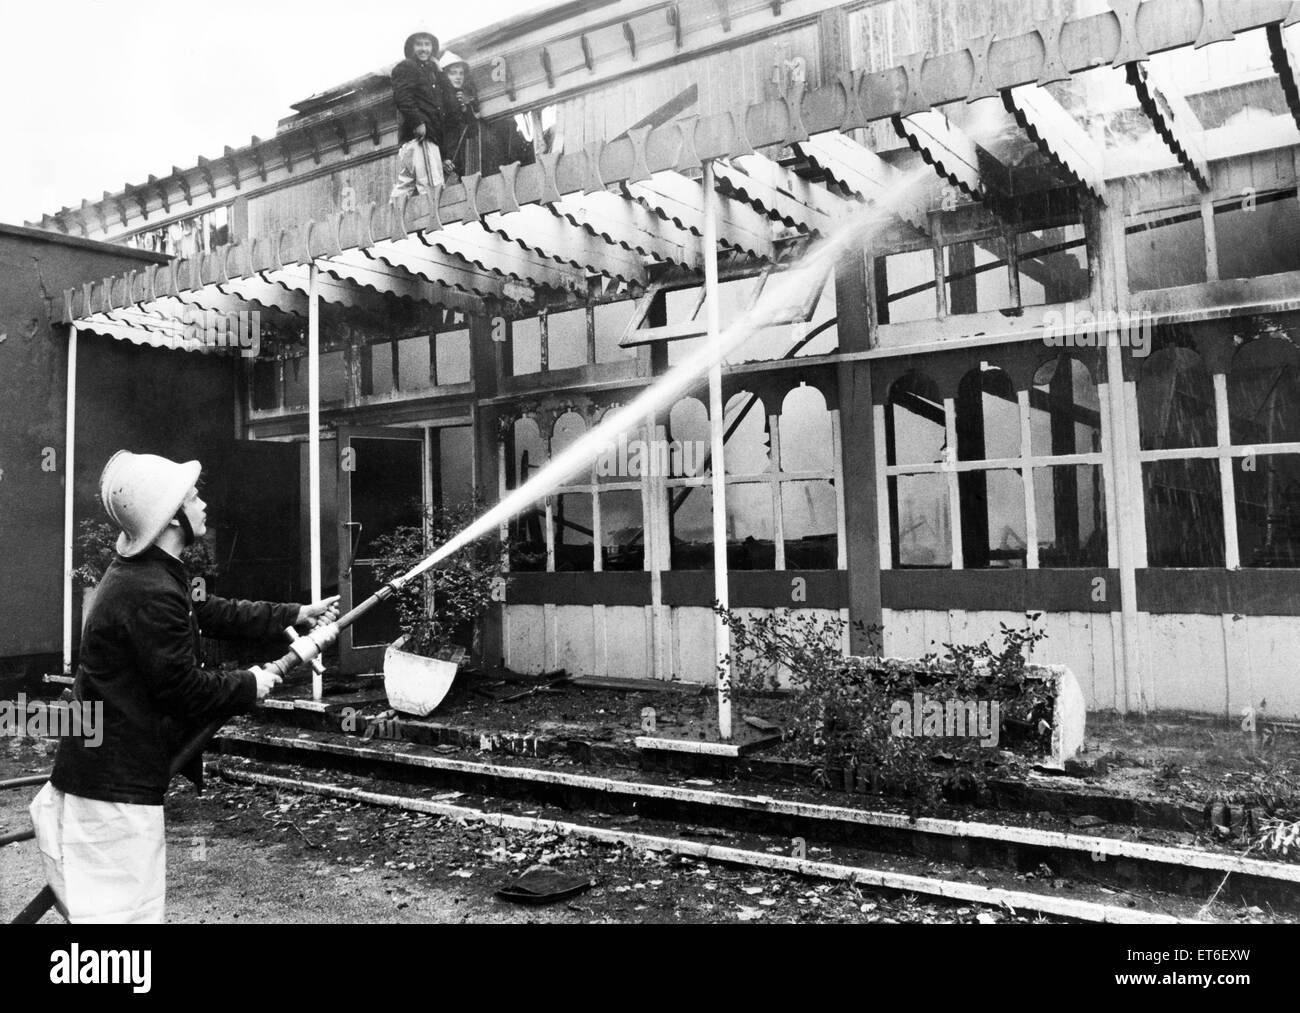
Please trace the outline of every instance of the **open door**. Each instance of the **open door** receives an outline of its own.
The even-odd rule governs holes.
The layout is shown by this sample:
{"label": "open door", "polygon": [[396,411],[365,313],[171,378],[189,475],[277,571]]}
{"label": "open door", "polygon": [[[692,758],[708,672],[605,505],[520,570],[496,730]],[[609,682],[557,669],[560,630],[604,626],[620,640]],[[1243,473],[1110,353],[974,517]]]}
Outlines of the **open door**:
{"label": "open door", "polygon": [[[344,612],[373,594],[380,586],[375,567],[375,540],[403,526],[420,526],[423,522],[423,507],[429,491],[424,429],[339,427],[339,591]],[[396,611],[391,602],[382,604],[340,634],[340,665],[345,673],[381,671],[384,649],[401,635]]]}

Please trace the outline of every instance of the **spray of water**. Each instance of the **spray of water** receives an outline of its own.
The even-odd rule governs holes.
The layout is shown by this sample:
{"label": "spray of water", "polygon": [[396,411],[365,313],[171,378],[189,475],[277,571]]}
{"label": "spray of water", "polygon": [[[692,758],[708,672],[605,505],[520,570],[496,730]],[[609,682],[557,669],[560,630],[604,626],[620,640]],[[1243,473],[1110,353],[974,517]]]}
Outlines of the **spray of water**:
{"label": "spray of water", "polygon": [[756,304],[724,329],[715,343],[704,343],[627,404],[607,414],[597,426],[593,427],[416,567],[396,582],[400,587],[500,526],[564,483],[585,470],[622,434],[641,424],[648,416],[691,392],[714,365],[724,360],[754,333],[772,325],[784,309],[804,302],[813,285],[820,285],[837,262],[850,251],[859,247],[890,221],[890,209],[916,201],[923,184],[932,179],[932,170],[924,165],[900,175],[872,205],[866,205],[845,220],[835,232],[810,249],[796,267],[782,273],[775,283],[768,283]]}

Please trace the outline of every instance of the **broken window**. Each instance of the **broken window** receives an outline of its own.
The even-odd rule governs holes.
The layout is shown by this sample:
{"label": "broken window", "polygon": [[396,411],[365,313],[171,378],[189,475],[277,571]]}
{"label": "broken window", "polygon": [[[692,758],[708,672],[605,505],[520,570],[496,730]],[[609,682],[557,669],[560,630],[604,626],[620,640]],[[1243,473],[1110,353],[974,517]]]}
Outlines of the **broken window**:
{"label": "broken window", "polygon": [[1027,557],[1024,488],[1021,472],[1009,470],[977,470],[960,473],[958,479],[961,518],[963,566],[967,569],[1010,567],[1025,567]]}
{"label": "broken window", "polygon": [[[1034,494],[1039,566],[1045,568],[1105,566],[1107,562],[1107,539],[1101,464],[1062,465],[1034,469]],[[1099,393],[1087,366],[1073,356],[1061,355],[1042,364],[1035,373],[1029,400],[1030,441],[1032,453],[1038,457],[1059,457],[1101,452],[1101,423]]]}
{"label": "broken window", "polygon": [[770,464],[769,447],[768,418],[761,398],[745,392],[734,395],[727,403],[724,413],[724,454],[725,470],[728,475],[753,475],[767,470]]}
{"label": "broken window", "polygon": [[545,327],[548,370],[553,371],[585,366],[589,361],[587,326],[587,311],[583,309],[572,310],[547,314]]}
{"label": "broken window", "polygon": [[1146,520],[1148,565],[1152,567],[1221,567],[1225,565],[1223,514],[1218,461],[1203,459],[1147,461],[1142,466]]}
{"label": "broken window", "polygon": [[[839,565],[838,502],[833,484],[837,448],[835,432],[824,395],[814,387],[800,386],[785,396],[781,415],[770,419],[761,398],[742,392],[729,399],[725,415],[727,436],[725,444],[726,480],[725,520],[729,568],[737,570],[834,569]],[[688,477],[686,468],[675,468],[668,487],[673,569],[712,569],[711,483],[705,457]],[[709,417],[699,400],[688,398],[678,402],[670,412],[671,439],[699,447],[705,456],[709,446]]]}
{"label": "broken window", "polygon": [[[545,571],[547,563],[546,538],[546,512],[543,502],[537,502],[526,508],[509,522],[510,564],[512,571]],[[509,489],[519,488],[543,466],[547,458],[546,446],[536,422],[528,417],[515,420],[506,448],[509,468],[507,478]]]}
{"label": "broken window", "polygon": [[838,503],[833,483],[829,481],[790,481],[781,484],[783,536],[786,570],[832,570],[838,567]]}
{"label": "broken window", "polygon": [[805,384],[791,390],[784,399],[779,420],[781,449],[781,472],[820,472],[831,474],[834,469],[834,430],[825,397],[817,388]]}
{"label": "broken window", "polygon": [[474,502],[473,464],[474,460],[474,441],[472,426],[437,427],[433,431],[437,469],[435,475],[434,498],[446,508],[468,507]]}
{"label": "broken window", "polygon": [[[552,513],[555,571],[591,571],[594,567],[594,532],[593,483],[594,465],[569,478],[553,499]],[[585,420],[574,411],[563,413],[556,421],[551,438],[550,459],[556,459],[586,433],[587,427]]]}
{"label": "broken window", "polygon": [[1018,400],[1013,383],[1003,370],[981,362],[979,369],[968,372],[960,381],[956,406],[956,418],[958,459],[965,461],[992,460],[1018,457],[1020,453],[1020,426]]}
{"label": "broken window", "polygon": [[398,379],[400,388],[405,391],[424,389],[433,385],[431,346],[436,339],[426,335],[418,337],[403,339],[397,342],[399,363],[398,368]]}
{"label": "broken window", "polygon": [[838,351],[839,343],[837,321],[836,282],[833,270],[829,275],[813,313],[804,330],[803,343],[796,352],[796,356],[815,356],[832,354]]}
{"label": "broken window", "polygon": [[173,222],[164,227],[129,237],[123,242],[135,248],[166,254],[178,258],[192,259],[200,254],[208,253],[220,246],[228,245],[230,241],[229,206],[222,205],[180,221]]}
{"label": "broken window", "polygon": [[676,570],[713,570],[712,488],[707,483],[686,487],[669,486],[669,514],[671,569]]}
{"label": "broken window", "polygon": [[890,507],[892,558],[892,568],[950,568],[952,564],[952,547],[949,508],[949,491],[946,474],[931,473],[893,476],[888,479]]}
{"label": "broken window", "polygon": [[554,498],[553,516],[554,534],[555,572],[578,571],[592,571],[594,563],[594,538],[592,497],[589,491],[561,493]]}
{"label": "broken window", "polygon": [[363,376],[363,394],[369,396],[380,396],[389,394],[397,389],[397,369],[394,363],[394,346],[392,342],[386,341],[372,343],[365,348],[362,354],[366,358],[368,367],[368,383]]}
{"label": "broken window", "polygon": [[1242,345],[1234,354],[1227,380],[1231,440],[1235,446],[1300,441],[1300,352],[1285,331],[1280,334],[1261,337]]}
{"label": "broken window", "polygon": [[[1001,470],[965,470],[958,475],[964,567],[968,569],[1025,565],[1027,556],[1024,492],[1020,472]],[[960,380],[956,404],[957,458],[965,462],[1016,458],[1020,455],[1020,411],[1014,386],[1005,372],[984,362],[969,372]]]}
{"label": "broken window", "polygon": [[541,372],[543,367],[541,322],[538,317],[516,320],[511,323],[511,349],[512,375],[519,376]]}
{"label": "broken window", "polygon": [[618,302],[599,304],[592,308],[597,363],[617,362],[636,358],[636,350],[632,348],[624,348],[620,343],[636,308],[636,300],[626,300]]}
{"label": "broken window", "polygon": [[641,492],[637,490],[601,490],[599,496],[602,570],[607,571],[639,571],[644,569],[645,553],[645,536]]}
{"label": "broken window", "polygon": [[[435,382],[439,387],[469,383],[471,379],[471,352],[470,333],[467,327],[461,327],[453,330],[439,332],[435,339]],[[463,316],[458,318],[463,322]]]}
{"label": "broken window", "polygon": [[[713,568],[712,527],[712,491],[709,483],[709,455],[698,456],[693,452],[669,455],[671,479],[668,484],[671,568],[692,570]],[[709,448],[711,444],[708,413],[702,402],[695,398],[682,398],[670,408],[668,433],[671,447]]]}
{"label": "broken window", "polygon": [[1204,228],[1200,208],[1196,206],[1135,216],[1126,227],[1126,254],[1129,290],[1135,292],[1201,283],[1207,278]]}
{"label": "broken window", "polygon": [[1289,189],[1258,194],[1251,188],[1242,196],[1215,203],[1215,233],[1220,277],[1224,279],[1250,277],[1300,270],[1300,207],[1294,187]]}
{"label": "broken window", "polygon": [[1098,465],[1068,465],[1034,469],[1034,490],[1039,564],[1041,568],[1103,567],[1107,565],[1107,541],[1102,466]]}
{"label": "broken window", "polygon": [[[1148,538],[1148,563],[1154,567],[1223,567],[1225,556],[1221,491],[1216,460],[1185,459],[1143,462],[1144,497]],[[1144,451],[1212,447],[1216,444],[1216,419],[1212,381],[1198,353],[1188,348],[1170,346],[1153,353],[1143,365],[1137,388],[1141,446]]]}
{"label": "broken window", "polygon": [[670,450],[681,448],[680,452],[670,454],[671,477],[702,477],[708,473],[709,449],[711,445],[711,434],[707,409],[701,401],[695,398],[684,398],[674,403],[670,410],[668,435],[670,439]]}
{"label": "broken window", "polygon": [[279,375],[280,363],[276,360],[258,359],[254,361],[252,389],[252,407],[254,411],[274,410],[279,408]]}
{"label": "broken window", "polygon": [[1215,404],[1212,381],[1198,353],[1184,347],[1166,347],[1152,354],[1143,365],[1137,384],[1137,397],[1142,451],[1214,446],[1216,442]]}
{"label": "broken window", "polygon": [[1004,245],[1000,238],[989,238],[983,240],[962,242],[945,246],[945,283],[947,287],[948,311],[954,315],[1009,308],[1012,304]]}
{"label": "broken window", "polygon": [[1300,454],[1252,454],[1233,461],[1239,556],[1241,565],[1247,567],[1300,567]]}
{"label": "broken window", "polygon": [[1035,373],[1033,387],[1030,392],[1030,437],[1032,453],[1036,456],[1059,456],[1099,452],[1101,448],[1101,423],[1099,393],[1090,372],[1084,363],[1068,355],[1062,355],[1043,364]]}
{"label": "broken window", "polygon": [[876,260],[876,284],[877,318],[880,324],[897,323],[934,318],[937,314],[934,255],[930,248],[912,252],[892,254]]}
{"label": "broken window", "polygon": [[1246,341],[1234,354],[1227,380],[1231,440],[1234,447],[1246,447],[1246,452],[1232,461],[1240,564],[1249,567],[1300,566],[1300,455],[1255,453],[1254,447],[1300,441],[1300,354],[1287,329],[1271,318],[1252,318],[1265,335]]}
{"label": "broken window", "polygon": [[735,570],[770,570],[775,569],[774,519],[772,487],[770,483],[737,483],[728,483],[725,493],[728,568]]}
{"label": "broken window", "polygon": [[1090,289],[1090,274],[1084,228],[1080,223],[1067,226],[1021,232],[1016,238],[1017,256],[1016,260],[1022,306],[1070,302],[1087,299]]}
{"label": "broken window", "polygon": [[738,317],[760,301],[779,298],[785,301],[780,320],[788,321],[757,329],[747,335],[742,344],[726,358],[726,364],[733,365],[749,362],[778,360],[833,352],[838,344],[836,328],[834,284],[833,272],[824,275],[805,272],[799,276],[773,271],[761,277],[753,288],[750,302],[735,312]]}
{"label": "broken window", "polygon": [[889,465],[929,464],[941,461],[947,446],[946,412],[943,400],[936,385],[926,375],[913,372],[895,382],[891,388],[886,413],[887,460]]}
{"label": "broken window", "polygon": [[[347,389],[347,381],[343,350],[321,352],[319,368],[320,390],[320,404],[344,403]],[[309,404],[309,374],[308,357],[304,355],[285,360],[285,408],[300,408]]]}

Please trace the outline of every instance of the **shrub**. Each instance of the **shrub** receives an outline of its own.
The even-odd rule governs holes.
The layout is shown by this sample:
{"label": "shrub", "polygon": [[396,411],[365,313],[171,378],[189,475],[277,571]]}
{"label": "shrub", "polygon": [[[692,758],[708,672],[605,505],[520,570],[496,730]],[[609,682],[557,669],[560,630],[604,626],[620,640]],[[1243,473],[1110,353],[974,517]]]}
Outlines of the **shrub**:
{"label": "shrub", "polygon": [[[478,636],[478,621],[492,602],[492,582],[500,575],[503,552],[497,536],[487,534],[406,586],[394,599],[402,632],[409,638],[405,649],[428,657],[453,644],[471,648]],[[404,526],[375,539],[376,575],[385,583],[408,572],[441,545],[463,530],[479,514],[478,503],[454,508],[425,507],[426,527]]]}
{"label": "shrub", "polygon": [[732,694],[740,696],[779,689],[784,675],[789,685],[789,723],[801,751],[827,769],[855,769],[879,788],[932,800],[942,792],[966,794],[984,787],[989,749],[972,737],[921,737],[898,733],[895,705],[922,693],[927,700],[975,700],[999,706],[1005,728],[1009,723],[1032,751],[1045,752],[1050,745],[1052,703],[1050,687],[1025,678],[1026,654],[1046,634],[1027,628],[1020,631],[1002,624],[999,644],[943,645],[947,656],[927,655],[918,668],[880,660],[881,627],[854,624],[876,657],[849,657],[844,652],[846,622],[807,611],[780,610],[750,617],[719,609],[732,637]]}

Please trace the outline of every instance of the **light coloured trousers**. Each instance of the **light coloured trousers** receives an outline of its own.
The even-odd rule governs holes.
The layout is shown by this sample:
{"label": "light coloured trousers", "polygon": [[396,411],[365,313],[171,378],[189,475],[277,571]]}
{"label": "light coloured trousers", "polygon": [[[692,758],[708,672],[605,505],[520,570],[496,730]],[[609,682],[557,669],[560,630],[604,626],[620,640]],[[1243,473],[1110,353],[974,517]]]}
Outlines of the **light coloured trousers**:
{"label": "light coloured trousers", "polygon": [[164,917],[166,870],[166,855],[163,807],[92,800],[63,792],[47,783],[31,804],[30,812],[48,883],[56,894],[58,910],[72,923],[163,923]]}
{"label": "light coloured trousers", "polygon": [[445,176],[440,148],[431,141],[414,139],[400,147],[398,162],[398,179],[390,197],[390,202],[395,202],[405,196],[428,195],[433,187],[445,186]]}

